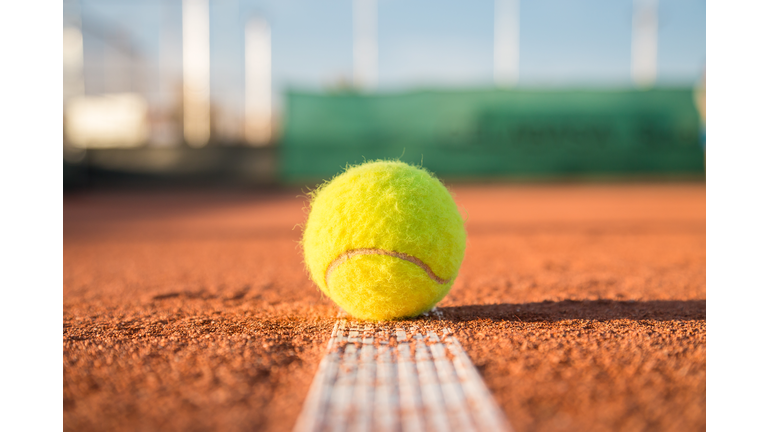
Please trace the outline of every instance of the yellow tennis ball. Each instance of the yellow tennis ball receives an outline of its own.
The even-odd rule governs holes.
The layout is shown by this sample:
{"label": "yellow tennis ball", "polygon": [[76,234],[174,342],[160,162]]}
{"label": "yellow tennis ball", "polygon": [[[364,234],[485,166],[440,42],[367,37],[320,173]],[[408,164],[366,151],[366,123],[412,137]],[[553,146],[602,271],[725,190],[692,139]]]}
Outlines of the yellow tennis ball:
{"label": "yellow tennis ball", "polygon": [[424,169],[397,161],[371,161],[348,169],[310,194],[312,199],[302,241],[306,263],[312,279],[323,292],[348,313],[360,319],[387,320],[415,316],[429,310],[447,294],[457,276],[465,252],[466,236],[463,220],[450,193],[440,181]]}

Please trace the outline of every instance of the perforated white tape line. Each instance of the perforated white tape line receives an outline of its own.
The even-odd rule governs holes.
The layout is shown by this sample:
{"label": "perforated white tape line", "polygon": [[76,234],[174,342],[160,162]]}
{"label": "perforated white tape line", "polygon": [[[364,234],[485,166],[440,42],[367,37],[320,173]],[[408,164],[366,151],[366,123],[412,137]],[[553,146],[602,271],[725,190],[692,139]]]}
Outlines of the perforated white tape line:
{"label": "perforated white tape line", "polygon": [[336,322],[325,355],[320,364],[293,432],[354,431],[411,432],[434,431],[512,431],[510,426],[459,342],[446,328],[440,333],[419,326],[419,321],[408,322],[393,330],[378,328],[369,323],[363,324],[341,318]]}

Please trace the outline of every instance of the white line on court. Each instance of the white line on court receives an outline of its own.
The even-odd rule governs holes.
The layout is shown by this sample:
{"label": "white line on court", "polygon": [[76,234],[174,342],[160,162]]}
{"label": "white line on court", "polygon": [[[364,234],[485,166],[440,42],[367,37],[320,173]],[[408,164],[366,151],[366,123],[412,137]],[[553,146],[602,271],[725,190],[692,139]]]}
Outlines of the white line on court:
{"label": "white line on court", "polygon": [[[419,321],[405,322],[394,331],[340,318],[334,327],[325,355],[320,364],[293,432],[350,431],[414,431],[511,431],[509,424],[459,342],[448,329],[443,328],[440,336],[433,331],[420,325]],[[439,310],[433,310],[432,315],[440,318],[442,314]]]}

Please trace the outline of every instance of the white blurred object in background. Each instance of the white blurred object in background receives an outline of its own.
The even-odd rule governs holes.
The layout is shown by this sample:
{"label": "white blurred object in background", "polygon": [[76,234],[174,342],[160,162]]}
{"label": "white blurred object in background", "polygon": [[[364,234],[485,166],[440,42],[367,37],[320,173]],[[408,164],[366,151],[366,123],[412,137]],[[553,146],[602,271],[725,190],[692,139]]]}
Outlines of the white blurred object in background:
{"label": "white blurred object in background", "polygon": [[68,143],[74,147],[81,148],[118,148],[135,147],[143,145],[148,137],[148,105],[146,101],[141,95],[133,93],[124,93],[98,96],[79,96],[70,98],[65,104],[65,137]]}
{"label": "white blurred object in background", "polygon": [[353,81],[356,86],[361,89],[373,90],[377,87],[378,81],[378,53],[377,30],[377,0],[354,0],[353,9],[354,16],[353,57]]}
{"label": "white blurred object in background", "polygon": [[264,145],[270,141],[272,133],[272,95],[271,72],[271,34],[268,22],[262,18],[253,18],[248,22],[245,32],[245,137],[247,142],[252,145]]}
{"label": "white blurred object in background", "polygon": [[65,101],[71,97],[82,95],[84,92],[83,69],[83,38],[80,29],[76,27],[71,26],[63,28],[63,97]]}
{"label": "white blurred object in background", "polygon": [[494,14],[494,81],[498,87],[511,87],[516,86],[519,78],[519,57],[520,13],[519,0],[496,0]]}
{"label": "white blurred object in background", "polygon": [[632,79],[637,87],[651,87],[655,84],[657,76],[658,25],[657,0],[635,0],[632,27],[631,67]]}
{"label": "white blurred object in background", "polygon": [[183,135],[188,144],[193,147],[201,147],[206,145],[210,138],[210,70],[209,7],[208,0],[184,0],[182,8],[182,52],[183,72]]}

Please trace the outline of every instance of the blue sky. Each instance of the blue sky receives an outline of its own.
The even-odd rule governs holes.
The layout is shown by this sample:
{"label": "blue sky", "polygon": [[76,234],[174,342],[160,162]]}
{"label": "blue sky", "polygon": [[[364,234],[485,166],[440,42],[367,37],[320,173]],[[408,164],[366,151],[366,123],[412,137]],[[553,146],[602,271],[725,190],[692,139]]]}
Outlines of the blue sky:
{"label": "blue sky", "polygon": [[[250,16],[261,15],[272,25],[274,90],[277,97],[287,88],[323,89],[352,78],[352,0],[211,0],[210,11],[212,97],[221,105],[234,107],[241,106],[244,78],[243,37],[245,24]],[[382,91],[429,87],[486,87],[492,85],[493,57],[493,0],[378,0],[379,84]],[[535,87],[603,86],[608,87],[630,87],[630,46],[633,2],[628,0],[520,0],[520,85]],[[79,0],[84,21],[125,32],[141,56],[150,97],[168,97],[171,85],[179,80],[181,69],[181,0]],[[659,85],[692,85],[702,76],[706,57],[706,5],[704,0],[659,0],[659,43],[658,66]],[[85,32],[86,89],[90,92],[103,91],[99,40]],[[77,15],[73,0],[65,0],[65,23]]]}

